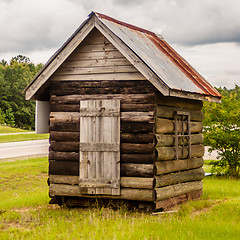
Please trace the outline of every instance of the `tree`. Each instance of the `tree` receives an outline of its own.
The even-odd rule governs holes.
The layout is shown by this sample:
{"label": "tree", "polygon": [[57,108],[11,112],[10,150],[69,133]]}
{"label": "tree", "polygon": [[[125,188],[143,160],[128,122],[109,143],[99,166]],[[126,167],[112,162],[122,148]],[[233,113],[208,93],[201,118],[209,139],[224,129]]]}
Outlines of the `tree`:
{"label": "tree", "polygon": [[223,171],[232,177],[239,177],[240,165],[240,101],[239,96],[240,90],[239,86],[235,86],[235,89],[230,91],[225,89],[217,89],[222,95],[222,104],[214,103],[204,103],[204,107],[203,109],[205,117],[204,122],[204,130],[205,144],[210,146],[210,151],[216,150],[220,150],[220,156],[218,161],[213,161],[210,163],[213,167],[212,170],[219,173]]}
{"label": "tree", "polygon": [[32,129],[34,128],[34,121],[35,105],[34,101],[25,101],[24,93],[23,92],[26,87],[30,82],[43,65],[41,64],[35,65],[31,63],[29,58],[21,55],[12,58],[9,64],[4,61],[0,62],[0,101],[1,117],[6,124],[19,127],[21,128]]}

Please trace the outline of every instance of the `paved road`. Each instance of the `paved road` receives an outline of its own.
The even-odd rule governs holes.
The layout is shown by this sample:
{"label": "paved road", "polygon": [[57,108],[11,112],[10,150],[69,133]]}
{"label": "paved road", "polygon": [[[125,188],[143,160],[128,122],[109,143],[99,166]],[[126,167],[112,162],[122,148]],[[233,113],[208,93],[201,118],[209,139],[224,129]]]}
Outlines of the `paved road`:
{"label": "paved road", "polygon": [[45,140],[38,140],[26,141],[16,142],[4,143],[0,143],[0,159],[9,158],[19,157],[31,155],[46,154],[48,153],[49,149],[49,140],[47,139],[43,139]]}

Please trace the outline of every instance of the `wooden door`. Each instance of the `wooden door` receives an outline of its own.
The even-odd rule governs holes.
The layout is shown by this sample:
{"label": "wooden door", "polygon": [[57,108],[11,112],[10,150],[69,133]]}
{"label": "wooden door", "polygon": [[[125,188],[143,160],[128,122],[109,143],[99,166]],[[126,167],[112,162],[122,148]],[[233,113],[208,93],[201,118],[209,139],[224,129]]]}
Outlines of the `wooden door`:
{"label": "wooden door", "polygon": [[80,103],[80,160],[79,183],[80,189],[82,194],[92,194],[115,195],[120,195],[120,100],[82,100]]}

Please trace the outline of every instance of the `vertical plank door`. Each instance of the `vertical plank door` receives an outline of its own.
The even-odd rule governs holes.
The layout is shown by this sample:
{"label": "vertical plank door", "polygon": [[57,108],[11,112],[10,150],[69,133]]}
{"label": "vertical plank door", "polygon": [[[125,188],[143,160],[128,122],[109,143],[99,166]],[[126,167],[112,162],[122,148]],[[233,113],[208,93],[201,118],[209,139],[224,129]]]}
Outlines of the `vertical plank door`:
{"label": "vertical plank door", "polygon": [[80,158],[79,181],[80,190],[82,194],[92,194],[115,195],[120,195],[120,100],[80,100]]}

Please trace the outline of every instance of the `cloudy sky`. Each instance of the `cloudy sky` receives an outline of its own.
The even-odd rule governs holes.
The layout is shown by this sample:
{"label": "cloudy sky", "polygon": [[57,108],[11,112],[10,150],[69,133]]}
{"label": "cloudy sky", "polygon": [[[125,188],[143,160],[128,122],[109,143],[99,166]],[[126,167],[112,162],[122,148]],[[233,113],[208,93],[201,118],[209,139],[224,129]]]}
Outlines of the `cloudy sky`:
{"label": "cloudy sky", "polygon": [[106,14],[119,20],[162,34],[166,41],[173,47],[197,70],[214,86],[224,86],[228,88],[234,88],[235,83],[240,85],[240,0],[120,0],[0,0],[0,60],[4,59],[8,61],[13,57],[20,54],[27,56],[35,63],[45,63],[50,57],[66,40],[87,17],[91,11],[95,11]]}

